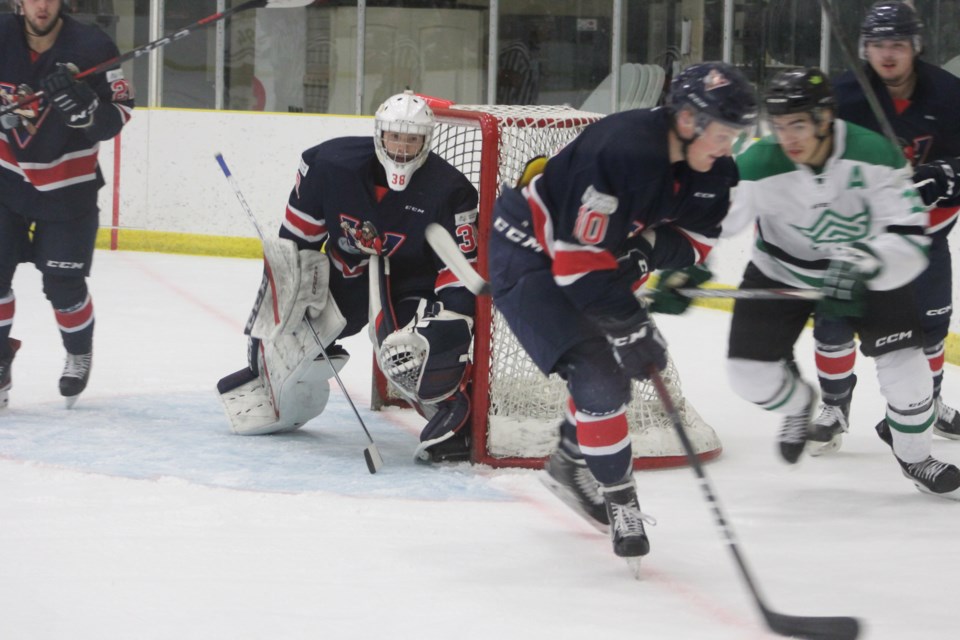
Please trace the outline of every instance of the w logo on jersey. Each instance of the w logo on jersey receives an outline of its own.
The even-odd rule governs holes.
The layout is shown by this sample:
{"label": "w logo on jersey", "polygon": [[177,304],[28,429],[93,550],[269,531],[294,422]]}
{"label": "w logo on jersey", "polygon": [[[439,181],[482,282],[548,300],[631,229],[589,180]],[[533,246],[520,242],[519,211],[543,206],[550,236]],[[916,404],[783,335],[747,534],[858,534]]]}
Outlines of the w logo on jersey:
{"label": "w logo on jersey", "polygon": [[790,225],[810,240],[813,245],[841,243],[847,243],[863,239],[869,234],[871,216],[869,206],[865,211],[846,217],[830,209],[826,209],[812,225],[806,228],[795,225]]}
{"label": "w logo on jersey", "polygon": [[[4,128],[8,128],[12,137],[21,149],[26,147],[30,142],[49,112],[45,107],[45,100],[41,99],[34,102],[26,104],[4,116]],[[0,104],[5,105],[13,104],[17,99],[35,93],[28,85],[15,86],[9,83],[0,83]],[[13,123],[18,116],[19,122],[12,125],[6,123],[9,117]]]}

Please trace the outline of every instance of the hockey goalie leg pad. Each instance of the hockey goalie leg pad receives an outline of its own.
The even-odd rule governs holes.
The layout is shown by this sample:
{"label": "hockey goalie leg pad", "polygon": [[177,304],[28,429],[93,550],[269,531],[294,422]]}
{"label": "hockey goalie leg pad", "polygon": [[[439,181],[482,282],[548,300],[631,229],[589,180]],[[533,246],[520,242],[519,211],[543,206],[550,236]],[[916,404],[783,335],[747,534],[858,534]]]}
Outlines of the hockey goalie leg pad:
{"label": "hockey goalie leg pad", "polygon": [[241,435],[257,435],[274,432],[278,427],[278,416],[270,393],[260,376],[253,373],[250,368],[246,367],[221,379],[217,385],[218,394],[234,433]]}
{"label": "hockey goalie leg pad", "polygon": [[299,428],[324,411],[329,395],[329,379],[349,361],[349,354],[341,347],[330,345],[327,352],[330,360],[325,359],[307,320],[303,319],[295,332],[279,335],[276,340],[261,341],[258,357],[258,376],[248,368],[226,377],[218,383],[218,390],[234,432],[240,435],[260,435],[289,432]]}
{"label": "hockey goalie leg pad", "polygon": [[467,425],[471,406],[470,399],[464,390],[460,389],[454,395],[438,404],[437,409],[422,431],[420,437],[420,443],[415,453],[415,459],[419,462],[464,461],[469,459],[469,429]]}

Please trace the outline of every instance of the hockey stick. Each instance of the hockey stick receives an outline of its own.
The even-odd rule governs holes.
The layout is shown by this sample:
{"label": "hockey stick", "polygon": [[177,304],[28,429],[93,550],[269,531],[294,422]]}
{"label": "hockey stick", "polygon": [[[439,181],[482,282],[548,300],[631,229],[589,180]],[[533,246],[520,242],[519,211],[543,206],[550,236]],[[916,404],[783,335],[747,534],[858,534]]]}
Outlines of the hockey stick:
{"label": "hockey stick", "polygon": [[772,611],[766,604],[739,548],[734,531],[722,509],[709,480],[687,434],[681,417],[657,369],[652,366],[648,369],[649,377],[681,443],[689,463],[698,479],[703,494],[710,506],[717,526],[733,557],[741,575],[769,628],[778,635],[816,640],[853,640],[859,636],[860,624],[858,619],[851,617],[792,616]]}
{"label": "hockey stick", "polygon": [[[430,223],[426,229],[426,238],[431,247],[446,265],[468,289],[476,295],[490,295],[490,285],[473,267],[469,261],[465,258],[454,240],[446,229],[437,223]],[[758,300],[774,300],[795,299],[818,300],[823,297],[819,290],[782,288],[783,289],[721,289],[679,288],[678,293],[691,298],[724,298]],[[655,290],[645,289],[636,294],[643,299],[654,294]]]}
{"label": "hockey stick", "polygon": [[[331,365],[331,369],[342,393],[347,400],[370,444],[364,450],[364,458],[370,473],[375,474],[383,464],[383,459],[376,444],[345,387],[336,368]],[[239,201],[243,210],[253,225],[262,243],[264,236],[261,228],[251,208],[247,202],[221,154],[217,153],[215,157],[221,169]],[[308,320],[308,325],[324,358],[330,362],[327,352],[320,338],[312,324]]]}
{"label": "hockey stick", "polygon": [[830,0],[820,0],[821,7],[826,16],[832,32],[840,47],[846,62],[850,67],[863,91],[872,112],[877,119],[883,133],[897,149],[902,149],[902,145],[899,141],[884,111],[874,90],[864,72],[859,58],[855,57],[842,31],[839,26],[840,20],[835,8]]}
{"label": "hockey stick", "polygon": [[[267,8],[300,8],[310,4],[315,0],[250,0],[235,7],[208,16],[175,32],[103,62],[76,74],[75,78],[79,79],[109,70],[122,63],[139,57],[149,52],[186,37],[198,29],[203,28],[239,13],[250,9]],[[20,97],[14,102],[0,107],[0,116],[9,113],[37,101],[45,94],[42,90],[35,93]]]}

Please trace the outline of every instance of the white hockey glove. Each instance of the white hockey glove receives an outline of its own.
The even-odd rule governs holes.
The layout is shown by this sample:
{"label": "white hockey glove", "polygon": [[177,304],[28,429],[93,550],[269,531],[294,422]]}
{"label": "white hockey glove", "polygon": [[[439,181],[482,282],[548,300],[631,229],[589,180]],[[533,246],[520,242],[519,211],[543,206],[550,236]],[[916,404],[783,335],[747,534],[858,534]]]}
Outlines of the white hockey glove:
{"label": "white hockey glove", "polygon": [[867,291],[867,283],[882,272],[883,263],[870,247],[862,243],[854,243],[839,249],[831,260],[824,277],[821,289],[824,297],[818,305],[819,311],[826,315],[837,317],[861,317],[865,311],[865,295]]}
{"label": "white hockey glove", "polygon": [[426,301],[423,301],[416,317],[405,327],[394,332],[385,338],[378,352],[378,363],[385,376],[410,399],[416,402],[432,404],[447,398],[457,390],[469,364],[469,352],[472,341],[473,320],[466,316],[446,310],[438,301],[425,311]]}
{"label": "white hockey glove", "polygon": [[312,250],[298,250],[294,241],[278,238],[271,238],[263,241],[264,258],[268,272],[269,282],[255,319],[251,333],[255,338],[272,339],[282,333],[287,333],[295,329],[306,312],[315,319],[321,316],[329,297],[329,260],[325,254]]}

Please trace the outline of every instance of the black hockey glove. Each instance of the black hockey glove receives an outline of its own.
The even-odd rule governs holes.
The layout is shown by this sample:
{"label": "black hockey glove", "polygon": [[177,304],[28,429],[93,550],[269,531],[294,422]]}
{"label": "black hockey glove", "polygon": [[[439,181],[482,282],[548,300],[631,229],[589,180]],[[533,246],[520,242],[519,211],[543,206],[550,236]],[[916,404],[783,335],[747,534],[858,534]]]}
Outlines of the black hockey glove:
{"label": "black hockey glove", "polygon": [[607,319],[598,321],[598,326],[603,330],[614,349],[621,366],[628,376],[637,380],[648,379],[648,368],[654,365],[659,372],[665,369],[667,364],[666,343],[653,321],[649,317],[645,309],[641,309],[627,320],[615,320]]}
{"label": "black hockey glove", "polygon": [[94,113],[99,104],[99,100],[93,89],[85,82],[79,81],[74,77],[78,71],[76,65],[57,63],[55,71],[40,80],[40,86],[47,98],[65,119],[67,125],[74,128],[87,128],[94,122]]}
{"label": "black hockey glove", "polygon": [[925,205],[934,205],[940,199],[950,200],[960,194],[960,185],[957,178],[960,171],[960,158],[948,158],[917,166],[912,179]]}
{"label": "black hockey glove", "polygon": [[651,312],[673,315],[678,315],[684,313],[692,302],[692,298],[679,293],[678,288],[696,288],[713,278],[712,272],[705,265],[699,264],[677,270],[664,270],[660,275],[652,299]]}
{"label": "black hockey glove", "polygon": [[841,249],[830,262],[826,272],[821,290],[824,297],[820,302],[818,308],[822,314],[837,317],[861,317],[865,310],[864,298],[867,291],[867,283],[879,274],[883,266],[882,262],[866,244],[855,243]]}

